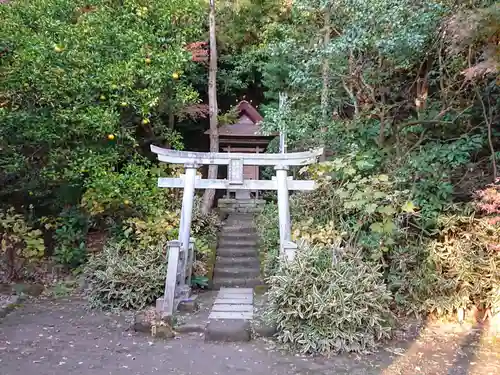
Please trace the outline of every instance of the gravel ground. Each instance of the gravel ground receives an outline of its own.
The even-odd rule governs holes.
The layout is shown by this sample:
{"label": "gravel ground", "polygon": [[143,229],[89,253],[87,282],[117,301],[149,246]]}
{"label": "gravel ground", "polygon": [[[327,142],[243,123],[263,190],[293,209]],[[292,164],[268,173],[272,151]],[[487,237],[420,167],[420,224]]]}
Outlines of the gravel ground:
{"label": "gravel ground", "polygon": [[260,340],[238,345],[205,343],[199,334],[185,335],[169,341],[156,341],[145,335],[129,331],[131,315],[87,312],[83,301],[72,299],[61,300],[43,300],[31,301],[11,313],[0,322],[0,375],[113,375],[175,374],[180,375],[236,375],[241,374],[264,375],[397,375],[411,374],[448,375],[487,375],[500,374],[500,348],[496,340],[483,338],[480,330],[454,326],[433,326],[425,329],[414,339],[395,342],[372,355],[343,355],[330,358],[313,358],[288,355],[276,349],[272,342]]}

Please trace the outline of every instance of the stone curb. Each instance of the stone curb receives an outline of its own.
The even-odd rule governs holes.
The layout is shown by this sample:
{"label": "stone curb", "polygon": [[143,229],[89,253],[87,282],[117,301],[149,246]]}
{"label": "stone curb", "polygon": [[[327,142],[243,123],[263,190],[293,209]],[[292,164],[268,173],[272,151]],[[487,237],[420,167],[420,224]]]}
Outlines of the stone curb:
{"label": "stone curb", "polygon": [[174,327],[174,331],[181,334],[192,333],[203,333],[205,332],[206,324],[186,324]]}
{"label": "stone curb", "polygon": [[258,319],[255,319],[252,323],[252,330],[255,337],[260,337],[269,338],[274,337],[277,332],[277,328],[273,326],[268,325]]}
{"label": "stone curb", "polygon": [[251,340],[251,322],[247,320],[233,319],[226,319],[222,320],[210,320],[205,329],[205,341],[212,342],[245,342]]}

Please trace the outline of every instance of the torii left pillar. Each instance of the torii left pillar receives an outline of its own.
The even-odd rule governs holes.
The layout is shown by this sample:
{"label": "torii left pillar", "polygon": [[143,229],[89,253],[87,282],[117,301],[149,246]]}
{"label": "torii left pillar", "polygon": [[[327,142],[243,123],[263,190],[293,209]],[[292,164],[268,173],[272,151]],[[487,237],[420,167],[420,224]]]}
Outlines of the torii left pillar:
{"label": "torii left pillar", "polygon": [[186,261],[190,261],[190,232],[192,217],[195,189],[196,174],[198,165],[193,163],[185,164],[185,173],[180,224],[179,237],[179,241],[171,241],[168,245],[168,253],[167,276],[165,280],[165,287],[161,311],[161,315],[172,316],[176,307],[174,301],[188,297],[190,293],[190,285],[180,285],[179,291],[183,296],[176,296],[176,290],[177,288],[179,257],[184,256],[180,272],[180,279],[182,283],[185,279]]}

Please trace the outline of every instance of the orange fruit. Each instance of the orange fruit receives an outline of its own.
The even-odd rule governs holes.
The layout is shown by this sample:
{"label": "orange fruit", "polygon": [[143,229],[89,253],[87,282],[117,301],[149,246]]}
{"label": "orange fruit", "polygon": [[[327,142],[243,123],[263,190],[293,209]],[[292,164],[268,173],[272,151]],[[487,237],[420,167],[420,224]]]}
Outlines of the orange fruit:
{"label": "orange fruit", "polygon": [[147,64],[150,64],[151,63],[151,59],[149,57],[145,59],[145,63]]}
{"label": "orange fruit", "polygon": [[179,73],[175,72],[172,74],[172,78],[176,80],[179,79],[179,75],[180,77]]}
{"label": "orange fruit", "polygon": [[109,139],[107,140],[114,140],[115,139],[115,135],[113,134],[108,134],[107,138]]}

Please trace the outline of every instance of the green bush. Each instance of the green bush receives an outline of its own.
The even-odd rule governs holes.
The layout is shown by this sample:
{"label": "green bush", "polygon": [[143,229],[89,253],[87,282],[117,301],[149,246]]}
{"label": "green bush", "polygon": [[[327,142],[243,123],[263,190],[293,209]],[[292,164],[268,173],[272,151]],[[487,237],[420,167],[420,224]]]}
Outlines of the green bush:
{"label": "green bush", "polygon": [[427,307],[427,301],[433,294],[439,281],[435,265],[430,261],[427,247],[423,244],[410,244],[406,246],[396,247],[387,258],[386,282],[388,288],[391,292],[394,299],[393,311],[400,316],[412,316],[421,318],[426,316],[428,312]]}
{"label": "green bush", "polygon": [[87,251],[85,242],[88,226],[88,217],[77,208],[73,207],[64,210],[56,221],[54,237],[56,244],[54,251],[54,258],[57,263],[70,268],[76,268],[83,264],[87,258]]}
{"label": "green bush", "polygon": [[112,241],[106,245],[101,253],[96,254],[91,257],[84,270],[88,287],[88,301],[91,308],[106,309],[114,308],[135,309],[142,309],[152,303],[163,294],[167,262],[165,260],[164,244],[138,249],[124,241]]}
{"label": "green bush", "polygon": [[[163,294],[167,266],[167,262],[165,250],[167,241],[177,239],[180,214],[179,210],[171,211],[165,209],[145,218],[134,217],[125,220],[121,229],[117,229],[115,235],[101,253],[96,254],[90,258],[84,270],[88,284],[89,305],[93,308],[107,309],[111,308],[141,309],[150,304]],[[196,240],[196,269],[209,269],[202,264],[208,261],[208,248],[212,243],[219,224],[215,214],[203,215],[199,209],[199,200],[193,211],[192,235]]]}
{"label": "green bush", "polygon": [[33,228],[23,215],[16,212],[13,207],[5,211],[0,209],[0,280],[7,281],[11,281],[19,278],[32,276],[27,268],[29,266],[40,262],[44,255],[45,251],[45,247],[42,232],[38,229]]}
{"label": "green bush", "polygon": [[359,252],[349,251],[340,253],[337,249],[322,247],[303,247],[297,253],[297,257],[293,262],[281,265],[276,275],[269,278],[269,309],[266,315],[270,322],[277,325],[278,331],[277,337],[279,341],[302,353],[361,352],[375,348],[378,341],[389,337],[393,321],[389,306],[392,300],[390,292],[386,288],[379,266],[364,261]]}
{"label": "green bush", "polygon": [[428,245],[429,260],[436,268],[437,278],[433,292],[426,301],[428,311],[437,315],[450,315],[460,308],[466,309],[473,306],[483,310],[489,308],[496,311],[500,309],[498,290],[500,283],[500,254],[498,250],[498,244],[500,237],[500,223],[492,224],[489,218],[477,218],[473,216],[452,216],[448,215],[440,218],[438,235]]}
{"label": "green bush", "polygon": [[349,244],[355,241],[359,247],[366,251],[366,255],[375,260],[381,258],[395,247],[407,221],[413,214],[416,208],[411,200],[411,193],[407,190],[398,190],[395,178],[377,172],[371,153],[353,152],[344,156],[304,168],[303,171],[317,179],[319,187],[314,191],[296,195],[292,201],[292,214],[295,219],[293,230],[295,238],[305,238],[313,244],[330,245],[341,239]]}
{"label": "green bush", "polygon": [[274,274],[278,266],[279,246],[279,234],[278,209],[276,204],[266,204],[263,211],[256,217],[256,223],[259,236],[259,252],[262,272],[265,277],[268,277]]}
{"label": "green bush", "polygon": [[88,213],[93,221],[97,222],[111,219],[116,222],[128,217],[145,217],[158,215],[168,208],[172,210],[180,207],[176,192],[172,189],[158,188],[156,179],[161,176],[171,175],[173,171],[169,170],[167,166],[154,167],[153,163],[143,157],[136,156],[119,170],[108,167],[97,168],[92,171],[85,184],[86,189],[82,198],[81,205]]}

